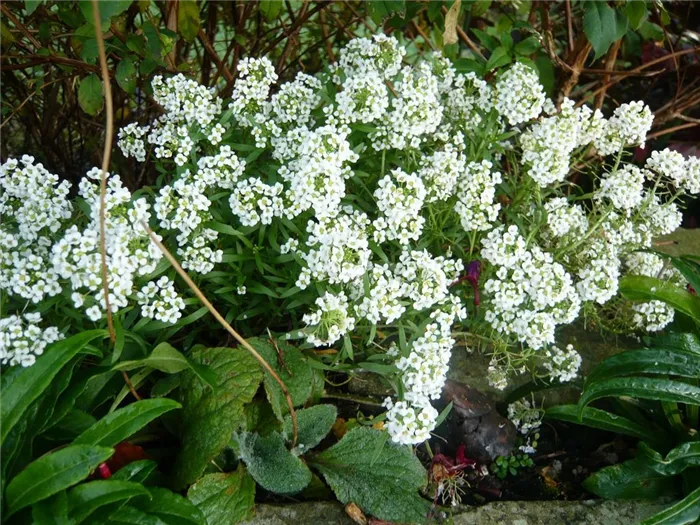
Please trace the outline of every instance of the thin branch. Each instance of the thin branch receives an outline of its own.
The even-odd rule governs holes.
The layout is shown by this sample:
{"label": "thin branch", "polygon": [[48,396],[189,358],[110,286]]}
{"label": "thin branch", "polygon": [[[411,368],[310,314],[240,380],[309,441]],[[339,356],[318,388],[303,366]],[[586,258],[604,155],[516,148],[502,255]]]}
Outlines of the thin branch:
{"label": "thin branch", "polygon": [[156,235],[146,222],[142,220],[142,225],[147,232],[151,240],[161,251],[188,286],[214,317],[234,339],[248,351],[273,378],[279,385],[286,399],[287,405],[289,409],[293,427],[293,433],[292,448],[296,445],[298,432],[296,412],[294,408],[290,393],[283,381],[271,366],[267,362],[224,318],[216,309],[192,280],[179,263],[160,241]]}
{"label": "thin branch", "polygon": [[566,13],[567,27],[568,43],[568,47],[569,53],[573,52],[575,46],[574,42],[573,33],[572,12],[571,5],[571,0],[565,0]]}
{"label": "thin branch", "polygon": [[198,35],[198,37],[207,52],[212,59],[215,63],[227,81],[232,83],[235,80],[233,75],[219,57],[209,41],[204,29],[200,28]]}
{"label": "thin branch", "polygon": [[19,31],[27,37],[37,50],[41,49],[43,47],[30,32],[14,15],[9,9],[4,2],[0,7],[0,9],[5,16],[12,22]]}
{"label": "thin branch", "polygon": [[[100,190],[100,214],[99,218],[100,228],[100,240],[101,272],[106,314],[109,334],[112,345],[116,343],[116,335],[110,303],[106,249],[105,201],[106,195],[107,175],[109,167],[113,137],[113,104],[110,79],[102,32],[98,1],[92,0],[93,18],[105,93],[106,117],[105,140],[102,163]],[[141,399],[126,372],[122,371],[123,378],[130,392],[137,400]]]}
{"label": "thin branch", "polygon": [[[459,38],[469,47],[469,49],[483,60],[486,60],[484,56],[478,48],[459,25],[456,27]],[[443,6],[441,10],[442,10],[443,15],[447,13],[447,8]]]}
{"label": "thin branch", "polygon": [[691,122],[662,130],[647,135],[646,140],[647,141],[678,131],[700,125],[700,121],[696,122]]}

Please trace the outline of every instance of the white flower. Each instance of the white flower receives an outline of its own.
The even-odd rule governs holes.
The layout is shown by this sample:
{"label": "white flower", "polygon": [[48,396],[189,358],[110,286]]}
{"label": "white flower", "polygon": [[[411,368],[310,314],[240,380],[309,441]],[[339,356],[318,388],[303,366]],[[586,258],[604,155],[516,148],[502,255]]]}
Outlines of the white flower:
{"label": "white flower", "polygon": [[322,296],[316,299],[317,310],[303,316],[303,322],[307,325],[306,336],[309,343],[318,346],[326,346],[331,345],[352,330],[355,324],[355,319],[348,313],[348,301],[345,293],[334,294],[327,292]]}
{"label": "white flower", "polygon": [[526,122],[539,116],[542,110],[546,97],[543,89],[538,79],[537,73],[529,67],[521,63],[516,63],[504,73],[497,78],[495,107],[497,111],[507,119],[511,126]]}
{"label": "white flower", "polygon": [[185,307],[184,301],[177,293],[174,286],[174,282],[164,275],[155,282],[151,281],[138,292],[137,297],[138,303],[142,306],[141,311],[142,316],[173,324],[179,320]]}
{"label": "white flower", "polygon": [[550,347],[545,354],[544,366],[550,377],[557,380],[562,383],[573,380],[577,376],[582,360],[580,354],[574,350],[574,346],[570,344],[563,350],[555,346]]}
{"label": "white flower", "polygon": [[18,315],[10,315],[0,319],[0,363],[3,365],[28,367],[33,365],[36,361],[36,357],[42,355],[48,345],[64,338],[64,336],[56,327],[40,328],[41,317],[40,313],[28,313],[24,315],[24,320]]}
{"label": "white flower", "polygon": [[594,140],[594,144],[601,155],[608,155],[616,153],[626,147],[635,146],[644,147],[646,136],[651,127],[654,117],[649,107],[641,101],[623,104],[615,110],[612,117],[606,122],[602,131]]}

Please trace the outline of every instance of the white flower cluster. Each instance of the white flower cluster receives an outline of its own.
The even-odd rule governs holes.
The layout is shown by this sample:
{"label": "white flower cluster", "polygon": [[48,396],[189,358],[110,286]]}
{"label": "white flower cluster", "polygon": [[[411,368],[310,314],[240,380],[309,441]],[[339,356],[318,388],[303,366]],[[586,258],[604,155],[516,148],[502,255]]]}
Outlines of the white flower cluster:
{"label": "white flower cluster", "polygon": [[542,111],[546,98],[545,92],[540,83],[536,72],[531,68],[521,63],[516,63],[497,78],[495,89],[496,93],[495,107],[500,115],[506,118],[512,127],[538,117]]}
{"label": "white flower cluster", "polygon": [[269,95],[271,86],[278,78],[270,59],[264,58],[243,58],[238,65],[239,76],[236,81],[230,106],[234,116],[244,127],[253,125],[255,117],[258,113],[262,112],[266,101]]}
{"label": "white flower cluster", "polygon": [[454,207],[455,212],[459,215],[462,227],[467,231],[483,231],[491,229],[498,216],[500,209],[500,204],[494,202],[496,185],[502,182],[501,173],[492,170],[493,166],[491,162],[484,160],[479,163],[473,162],[467,165],[460,181],[460,188],[458,192],[458,199]]}
{"label": "white flower cluster", "polygon": [[547,213],[547,223],[549,232],[555,237],[563,237],[569,234],[582,234],[586,232],[590,226],[584,210],[581,206],[576,204],[570,205],[565,197],[560,197],[551,199],[545,203],[544,207]]}
{"label": "white flower cluster", "polygon": [[547,253],[535,246],[528,249],[525,240],[520,234],[516,226],[510,226],[507,230],[502,227],[492,230],[483,241],[482,257],[497,267],[494,277],[485,283],[483,290],[489,294],[490,304],[485,318],[496,331],[512,335],[535,350],[554,343],[554,331],[557,325],[570,323],[578,316],[581,300],[575,289],[571,275]]}
{"label": "white flower cluster", "polygon": [[418,174],[407,174],[398,167],[380,180],[374,194],[378,209],[383,215],[373,222],[374,230],[374,240],[380,243],[390,240],[396,240],[403,245],[407,245],[412,241],[417,241],[422,231],[425,220],[420,214],[425,201],[426,195],[425,185]]}
{"label": "white flower cluster", "polygon": [[36,361],[36,357],[42,355],[48,345],[64,338],[63,334],[55,327],[50,327],[43,329],[39,326],[42,316],[38,313],[27,313],[22,316],[12,315],[0,319],[0,364],[12,366],[18,364],[24,367],[32,366]]}
{"label": "white flower cluster", "polygon": [[580,354],[574,349],[573,345],[570,344],[563,350],[555,346],[550,347],[545,353],[544,367],[547,371],[550,378],[554,379],[562,383],[569,382],[577,377],[582,361]]}
{"label": "white flower cluster", "polygon": [[48,172],[41,164],[35,164],[33,157],[24,155],[20,161],[10,159],[0,167],[0,290],[4,289],[36,304],[48,296],[54,296],[61,292],[59,276],[51,264],[50,252],[52,240],[72,213],[72,205],[67,199],[70,185],[66,180],[60,183],[57,176]]}
{"label": "white flower cluster", "polygon": [[522,435],[526,435],[539,429],[541,425],[544,412],[541,408],[536,407],[534,402],[526,400],[520,400],[508,405],[508,417]]}
{"label": "white flower cluster", "polygon": [[644,197],[643,193],[644,189],[644,174],[642,170],[632,165],[627,165],[610,174],[601,181],[600,187],[594,198],[598,200],[608,199],[613,207],[626,213],[636,208],[641,204]]}
{"label": "white flower cluster", "polygon": [[437,150],[431,156],[426,156],[421,159],[418,175],[423,181],[426,192],[426,203],[448,200],[455,192],[458,182],[462,182],[462,187],[472,184],[479,184],[472,180],[471,173],[467,169],[464,155],[448,144],[443,150]]}
{"label": "white flower cluster", "polygon": [[155,282],[151,281],[138,292],[136,296],[138,302],[142,307],[141,311],[143,316],[169,323],[176,323],[180,318],[185,307],[184,300],[177,294],[173,281],[164,275]]}
{"label": "white flower cluster", "polygon": [[593,142],[600,155],[608,155],[617,153],[626,147],[637,146],[644,147],[647,133],[651,128],[654,116],[649,107],[641,101],[637,101],[620,105],[614,112],[612,117],[604,123],[602,131],[596,135]]}
{"label": "white flower cluster", "polygon": [[429,439],[431,430],[434,428],[438,415],[437,410],[429,404],[423,406],[411,405],[405,401],[399,401],[394,403],[392,399],[387,397],[382,405],[388,409],[386,427],[394,442],[408,445],[421,443]]}
{"label": "white flower cluster", "polygon": [[354,328],[355,322],[355,318],[350,315],[349,310],[349,304],[346,295],[342,292],[336,295],[328,292],[316,299],[317,309],[303,316],[303,322],[313,328],[307,331],[307,340],[312,344],[321,346],[333,344]]}
{"label": "white flower cluster", "polygon": [[[700,158],[694,156],[686,158],[680,153],[667,148],[661,151],[654,151],[647,160],[645,166],[647,170],[650,170],[669,180],[678,188],[686,191],[691,194],[696,194],[700,193]],[[648,178],[653,178],[652,174],[648,172]]]}
{"label": "white flower cluster", "polygon": [[273,217],[281,217],[283,213],[283,203],[281,195],[283,190],[282,184],[278,183],[271,185],[266,184],[257,178],[251,178],[239,181],[234,192],[232,193],[229,201],[232,212],[237,216],[243,225],[252,226],[259,224],[271,224]]}

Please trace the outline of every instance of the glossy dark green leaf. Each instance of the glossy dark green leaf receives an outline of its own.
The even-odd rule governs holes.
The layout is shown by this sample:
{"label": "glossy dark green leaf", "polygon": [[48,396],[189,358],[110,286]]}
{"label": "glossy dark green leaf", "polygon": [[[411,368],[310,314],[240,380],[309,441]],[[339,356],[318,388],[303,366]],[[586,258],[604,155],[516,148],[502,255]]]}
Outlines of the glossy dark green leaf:
{"label": "glossy dark green leaf", "polygon": [[579,401],[580,409],[597,399],[608,397],[628,396],[640,399],[685,403],[695,405],[700,405],[700,388],[683,382],[664,379],[641,377],[603,379],[587,385],[583,392]]}
{"label": "glossy dark green leaf", "polygon": [[700,323],[700,297],[692,294],[685,290],[678,287],[669,285],[666,281],[651,277],[629,275],[622,278],[620,281],[619,289],[622,295],[628,299],[635,301],[647,301],[656,300],[663,301],[677,310],[689,316]]}
{"label": "glossy dark green leaf", "polygon": [[68,500],[70,508],[70,517],[79,524],[99,508],[109,504],[139,496],[151,497],[149,491],[139,483],[127,481],[109,479],[107,480],[96,480],[81,484],[68,491]]}
{"label": "glossy dark green leaf", "polygon": [[95,116],[101,112],[104,106],[104,98],[102,80],[95,74],[90,74],[81,81],[78,90],[78,101],[81,108],[89,115]]}
{"label": "glossy dark green leaf", "polygon": [[167,412],[182,407],[179,403],[173,400],[165,398],[140,400],[126,406],[111,413],[99,420],[74,440],[74,444],[83,444],[109,446],[114,446],[132,435],[152,421]]}
{"label": "glossy dark green leaf", "polygon": [[409,446],[400,446],[388,441],[388,436],[385,432],[365,427],[358,427],[349,431],[340,442],[319,454],[312,456],[308,463],[321,472],[339,500],[344,504],[355,503],[366,513],[381,519],[399,522],[420,523],[424,522],[431,504],[422,498],[417,491],[427,483],[426,471]]}
{"label": "glossy dark green leaf", "polygon": [[[111,17],[119,15],[128,9],[132,2],[131,0],[111,0],[107,1],[102,1],[98,2],[99,10],[99,16],[101,23],[103,32],[106,32],[109,28]],[[79,5],[81,11],[87,23],[92,25],[94,20],[92,0],[80,0]]]}
{"label": "glossy dark green leaf", "polygon": [[685,377],[700,377],[700,360],[697,355],[683,351],[667,350],[660,348],[631,350],[614,355],[606,359],[593,369],[587,378],[587,384],[591,384],[597,381],[613,377],[641,374],[670,375]]}
{"label": "glossy dark green leaf", "polygon": [[286,448],[284,439],[280,433],[272,432],[265,436],[261,436],[255,433],[244,432],[233,436],[238,444],[240,457],[246,464],[248,471],[258,484],[267,490],[280,494],[296,494],[305,488],[311,480],[311,472],[303,462]]}
{"label": "glossy dark green leaf", "polygon": [[163,488],[155,487],[150,487],[149,490],[151,496],[150,500],[141,499],[135,500],[131,503],[134,507],[156,518],[166,525],[206,525],[206,519],[200,510],[192,503],[187,499],[180,495]]}
{"label": "glossy dark green leaf", "polygon": [[671,506],[659,513],[641,522],[640,525],[683,525],[696,523],[700,516],[700,487],[698,487],[680,501]]}
{"label": "glossy dark green leaf", "polygon": [[699,356],[700,356],[700,339],[696,334],[690,333],[684,333],[673,332],[663,335],[654,337],[649,344],[654,347],[666,347],[691,352]]}
{"label": "glossy dark green leaf", "polygon": [[[335,406],[327,404],[321,404],[305,409],[301,409],[296,412],[298,429],[298,436],[296,448],[300,453],[306,453],[320,443],[323,439],[330,431],[337,417],[337,410]],[[291,418],[288,414],[284,419],[283,430],[283,434],[288,441],[291,441],[293,436],[293,428]]]}
{"label": "glossy dark green leaf", "polygon": [[209,474],[204,476],[188,489],[187,497],[204,515],[209,525],[218,525],[224,523],[234,524],[252,517],[254,504],[255,490],[255,483],[253,479],[241,463],[235,472]]}
{"label": "glossy dark green leaf", "polygon": [[514,50],[517,54],[528,56],[534,53],[541,48],[540,40],[535,36],[531,36],[519,42],[515,45]]}
{"label": "glossy dark green leaf", "polygon": [[[302,405],[308,400],[312,392],[313,373],[307,359],[299,349],[284,341],[276,341],[274,346],[268,339],[258,338],[253,338],[248,341],[271,366],[275,370],[286,386],[290,394],[294,407]],[[264,373],[264,384],[267,396],[277,416],[281,419],[289,412],[286,400],[279,385],[269,374]]]}
{"label": "glossy dark green leaf", "polygon": [[672,478],[657,473],[650,469],[644,459],[636,458],[623,463],[603,468],[586,479],[582,485],[585,489],[605,499],[651,499],[675,493],[675,486]]}
{"label": "glossy dark green leaf", "polygon": [[262,380],[262,372],[259,364],[244,348],[210,348],[194,350],[191,355],[191,360],[196,363],[210,367],[216,375],[216,387],[214,391],[194,373],[188,370],[183,372],[179,391],[183,405],[182,424],[182,446],[173,470],[173,481],[176,488],[183,488],[197,480],[211,460],[219,454],[227,445],[233,432],[246,421],[242,407],[252,400]]}
{"label": "glossy dark green leaf", "polygon": [[652,430],[624,417],[591,407],[585,407],[579,420],[580,410],[578,405],[559,405],[548,408],[545,413],[545,418],[555,419],[583,425],[608,431],[631,436],[640,439],[654,442],[656,437]]}
{"label": "glossy dark green leaf", "polygon": [[62,367],[84,348],[88,343],[106,334],[105,330],[94,330],[81,333],[50,345],[32,367],[3,369],[0,379],[0,389],[2,393],[2,403],[0,403],[0,418],[2,422],[0,430],[0,443],[4,442],[6,436],[28,408],[49,386]]}
{"label": "glossy dark green leaf", "polygon": [[633,0],[625,3],[624,8],[624,12],[628,19],[631,29],[637,30],[648,17],[648,11],[646,1],[642,0]]}
{"label": "glossy dark green leaf", "polygon": [[486,71],[490,71],[508,64],[512,61],[512,57],[510,55],[508,51],[505,47],[499,46],[494,49],[489,58],[486,65]]}
{"label": "glossy dark green leaf", "polygon": [[700,466],[700,442],[687,442],[680,445],[671,450],[664,458],[655,451],[647,446],[642,446],[640,456],[645,457],[648,461],[648,465],[653,471],[666,476],[673,476],[679,474],[688,468],[696,467]]}
{"label": "glossy dark green leaf", "polygon": [[25,6],[25,10],[27,15],[31,15],[38,7],[38,6],[42,4],[44,0],[25,0],[24,2]]}
{"label": "glossy dark green leaf", "polygon": [[32,507],[32,515],[33,525],[75,525],[75,522],[68,517],[68,499],[66,491],[61,491],[53,496],[36,503]]}
{"label": "glossy dark green leaf", "polygon": [[10,481],[5,492],[5,497],[7,504],[6,511],[8,516],[25,507],[49,497],[83,480],[100,464],[108,459],[114,453],[112,448],[84,445],[71,445],[41,457],[30,464],[26,468]]}
{"label": "glossy dark green leaf", "polygon": [[196,0],[179,0],[177,5],[178,11],[178,31],[185,41],[192,43],[197,36],[200,28],[200,15],[198,6]]}
{"label": "glossy dark green leaf", "polygon": [[125,465],[113,474],[110,479],[112,480],[131,481],[140,483],[144,483],[149,476],[157,467],[157,463],[152,460],[137,460]]}

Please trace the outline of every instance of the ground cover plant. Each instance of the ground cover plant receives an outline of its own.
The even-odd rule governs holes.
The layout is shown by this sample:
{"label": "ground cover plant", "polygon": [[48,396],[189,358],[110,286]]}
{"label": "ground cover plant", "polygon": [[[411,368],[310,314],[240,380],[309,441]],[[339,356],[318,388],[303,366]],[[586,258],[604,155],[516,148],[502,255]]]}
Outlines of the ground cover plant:
{"label": "ground cover plant", "polygon": [[[108,137],[102,167],[91,167],[71,185],[30,155],[8,158],[0,169],[0,331],[3,517],[14,523],[179,523],[231,523],[250,517],[256,496],[334,497],[384,521],[423,522],[436,513],[425,490],[429,477],[414,448],[433,454],[426,442],[448,412],[434,406],[442,391],[453,351],[481,352],[489,356],[488,382],[502,391],[516,375],[565,384],[577,377],[581,360],[576,348],[557,343],[557,330],[576,321],[611,334],[661,332],[674,320],[674,306],[663,297],[679,297],[697,277],[649,252],[654,237],[672,232],[681,224],[683,199],[700,193],[700,159],[669,149],[655,151],[637,163],[633,149],[644,145],[655,117],[644,101],[632,101],[606,113],[565,97],[553,101],[547,94],[537,65],[522,52],[477,71],[466,71],[440,52],[413,54],[398,38],[382,33],[350,40],[318,74],[299,73],[283,82],[268,57],[240,56],[229,97],[175,72],[153,75],[147,93],[160,110],[116,129],[116,146],[131,165],[156,173],[152,183],[130,189],[110,165]],[[339,428],[339,409],[326,394],[326,384],[346,381],[361,372],[376,375],[392,392],[372,417],[358,413]],[[529,402],[512,403],[508,414],[522,436],[518,454],[495,461],[494,472],[503,478],[531,465],[542,409]],[[111,94],[96,72],[82,92],[83,105],[106,98],[107,130],[112,128]],[[92,17],[102,80],[109,76],[99,11],[87,2],[81,9]],[[654,279],[665,296],[630,294],[620,282]]]}

